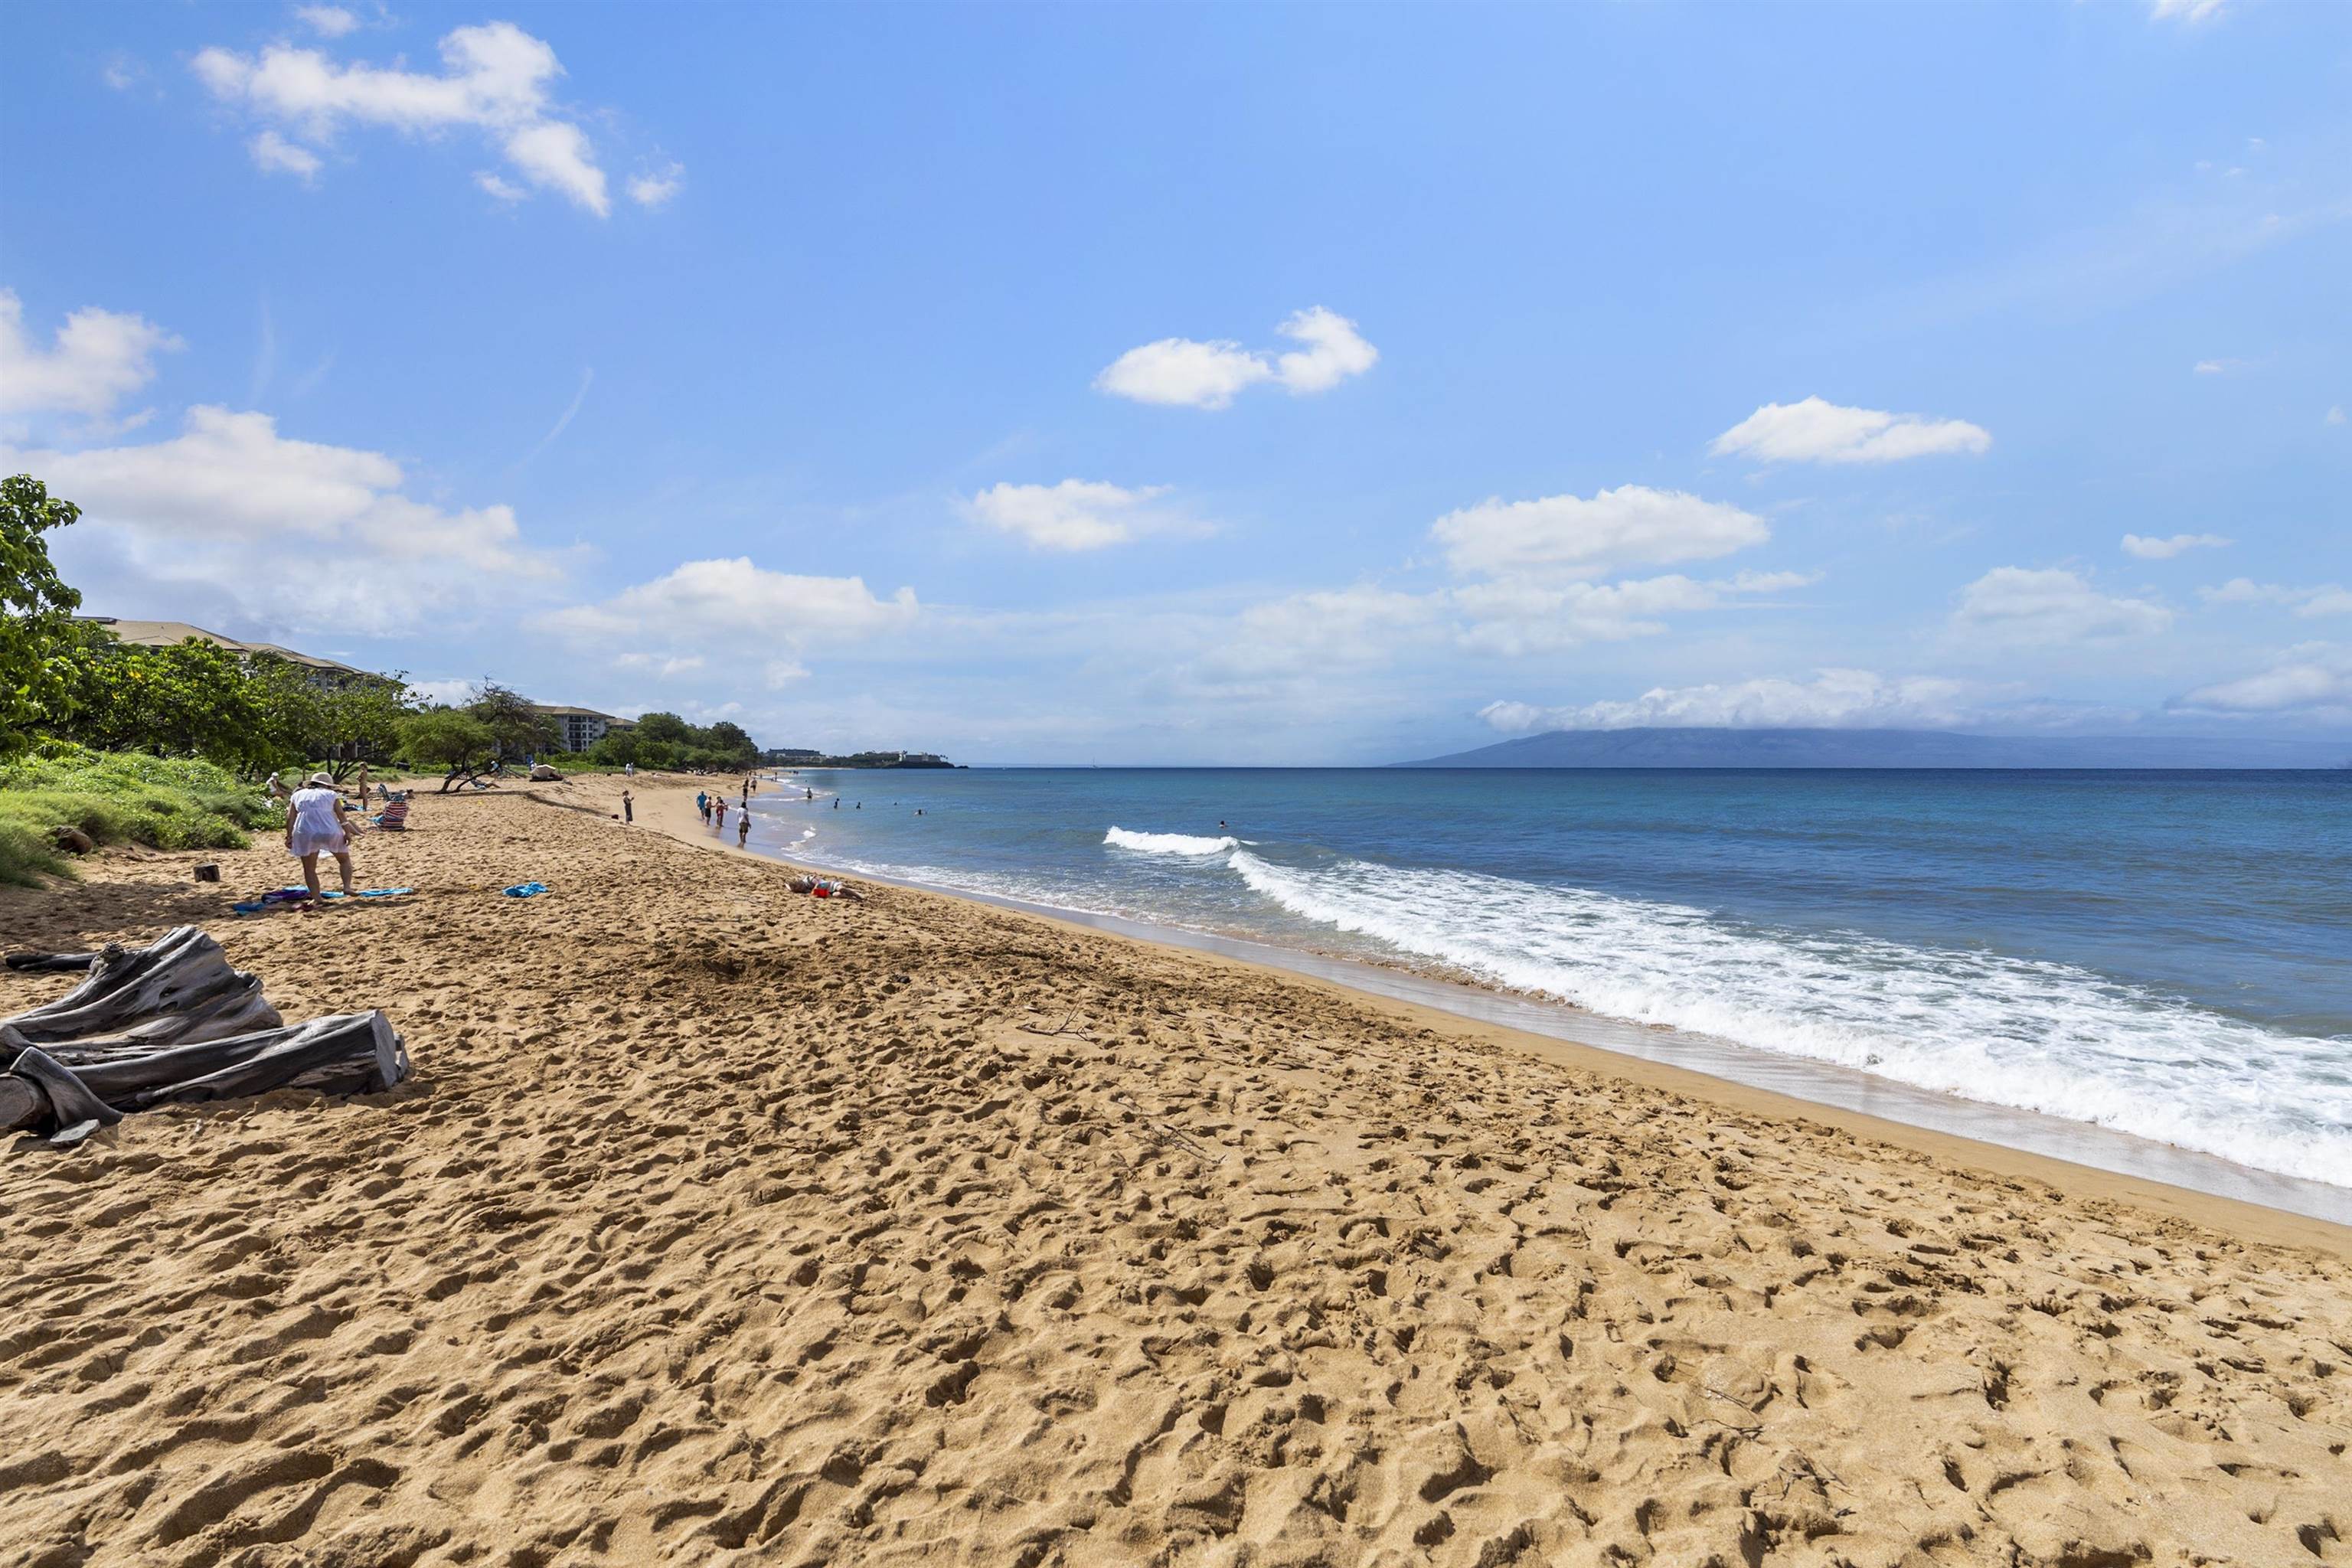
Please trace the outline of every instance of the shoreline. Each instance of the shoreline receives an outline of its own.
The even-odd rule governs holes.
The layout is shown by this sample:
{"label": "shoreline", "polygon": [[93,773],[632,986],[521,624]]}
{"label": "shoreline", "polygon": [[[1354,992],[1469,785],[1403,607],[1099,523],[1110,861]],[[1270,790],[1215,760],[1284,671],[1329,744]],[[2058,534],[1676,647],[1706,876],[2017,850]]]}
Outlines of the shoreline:
{"label": "shoreline", "polygon": [[1861,1072],[1690,1034],[1611,1020],[1560,1004],[1298,949],[878,875],[756,847],[741,849],[706,828],[685,806],[699,784],[656,785],[659,812],[648,818],[641,790],[638,820],[689,846],[832,877],[847,878],[1027,916],[1118,940],[1318,984],[1360,1002],[1402,1008],[1420,1025],[1439,1017],[1539,1058],[1766,1115],[1800,1118],[1998,1174],[2021,1176],[2288,1245],[2324,1247],[2352,1258],[2352,1190],[2289,1177],[2088,1123],[1918,1089]]}
{"label": "shoreline", "polygon": [[[408,830],[357,843],[360,879],[415,895],[233,918],[229,900],[286,879],[283,849],[91,857],[79,884],[0,893],[0,950],[77,952],[200,923],[289,1020],[382,1006],[415,1066],[390,1093],[329,1098],[297,1090],[143,1110],[65,1152],[23,1139],[0,1154],[0,1205],[23,1258],[0,1281],[0,1396],[12,1413],[7,1568],[104,1560],[175,1568],[349,1564],[859,1563],[906,1568],[1532,1563],[2272,1564],[2333,1552],[2352,1431],[2352,1248],[2339,1226],[1933,1135],[1232,958],[860,878],[861,902],[791,895],[787,861],[717,845],[683,809],[695,786],[646,782],[636,828],[611,820],[620,780],[419,797]],[[0,971],[0,1016],[56,998],[75,976]]]}

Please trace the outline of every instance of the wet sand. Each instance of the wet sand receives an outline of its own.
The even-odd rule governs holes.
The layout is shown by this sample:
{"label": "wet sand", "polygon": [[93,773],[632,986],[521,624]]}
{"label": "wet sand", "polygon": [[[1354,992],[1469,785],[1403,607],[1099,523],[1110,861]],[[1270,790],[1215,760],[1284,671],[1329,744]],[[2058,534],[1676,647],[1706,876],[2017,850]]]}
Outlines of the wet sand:
{"label": "wet sand", "polygon": [[[188,856],[108,859],[79,889],[0,895],[0,946],[65,949],[201,921],[291,1017],[383,1005],[406,1037],[419,1077],[390,1095],[337,1104],[297,1095],[138,1115],[74,1154],[13,1150],[0,1165],[11,1268],[0,1281],[0,1563],[2249,1563],[2352,1561],[2352,1237],[2338,1226],[1834,1111],[1296,976],[938,895],[874,885],[864,902],[796,898],[774,861],[713,847],[683,790],[638,780],[639,827],[610,820],[618,780],[420,800],[412,834],[362,844],[362,881],[418,886],[400,903],[234,920],[226,899],[287,879],[275,845],[224,857],[224,889],[188,880]],[[55,995],[69,976],[0,977],[0,1013]],[[490,889],[530,878],[555,891],[515,901]]]}

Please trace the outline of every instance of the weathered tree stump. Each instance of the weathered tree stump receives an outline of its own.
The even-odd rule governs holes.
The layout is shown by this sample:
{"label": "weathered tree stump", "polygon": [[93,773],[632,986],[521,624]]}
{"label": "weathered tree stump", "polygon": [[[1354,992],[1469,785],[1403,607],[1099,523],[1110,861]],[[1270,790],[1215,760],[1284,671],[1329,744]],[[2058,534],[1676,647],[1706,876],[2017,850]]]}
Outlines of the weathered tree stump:
{"label": "weathered tree stump", "polygon": [[[146,1048],[219,1038],[278,1026],[283,1019],[263,996],[258,977],[234,969],[217,942],[197,927],[181,925],[147,948],[127,949],[111,943],[88,962],[88,978],[62,997],[0,1022],[0,1044],[50,1046],[74,1042],[90,1049]],[[19,955],[10,958],[12,968],[77,968],[85,955]]]}
{"label": "weathered tree stump", "polygon": [[382,1011],[330,1016],[289,1027],[263,996],[258,977],[232,968],[219,944],[196,927],[183,925],[144,949],[110,944],[96,954],[15,954],[8,967],[35,971],[88,971],[85,978],[63,997],[0,1022],[0,1131],[30,1127],[68,1146],[131,1112],[164,1103],[253,1095],[288,1087],[339,1095],[379,1091],[402,1080],[410,1068],[401,1040]]}

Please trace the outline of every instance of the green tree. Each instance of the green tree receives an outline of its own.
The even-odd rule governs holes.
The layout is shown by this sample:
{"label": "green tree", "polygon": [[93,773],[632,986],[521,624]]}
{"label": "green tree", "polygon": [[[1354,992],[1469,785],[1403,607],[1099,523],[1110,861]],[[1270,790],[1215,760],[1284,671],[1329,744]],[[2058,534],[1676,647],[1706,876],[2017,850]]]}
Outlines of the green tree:
{"label": "green tree", "polygon": [[80,511],[71,501],[48,496],[44,484],[25,474],[0,480],[0,756],[18,752],[27,744],[35,727],[48,728],[62,715],[75,644],[72,616],[82,602],[79,594],[61,582],[49,557],[44,533],[74,523]]}
{"label": "green tree", "polygon": [[347,778],[362,763],[389,760],[396,752],[404,721],[415,712],[403,675],[387,679],[350,681],[317,693],[315,744],[339,783]]}
{"label": "green tree", "polygon": [[610,730],[591,745],[587,753],[593,761],[606,765],[622,765],[640,762],[638,732],[633,728]]}
{"label": "green tree", "polygon": [[404,762],[421,770],[445,769],[442,794],[490,770],[497,744],[490,727],[467,710],[438,707],[412,713],[399,724],[395,754]]}
{"label": "green tree", "polygon": [[478,685],[465,710],[489,729],[496,754],[506,760],[557,749],[561,735],[554,722],[515,690],[487,679]]}
{"label": "green tree", "polygon": [[320,694],[301,667],[273,658],[250,658],[196,638],[163,647],[124,646],[101,626],[76,626],[65,659],[64,698],[50,731],[98,750],[199,757],[247,776],[300,763],[313,755],[324,728]]}
{"label": "green tree", "polygon": [[747,731],[730,721],[721,720],[711,724],[701,735],[702,743],[719,759],[716,765],[727,771],[747,772],[756,765],[758,747]]}
{"label": "green tree", "polygon": [[108,636],[84,636],[71,658],[67,714],[58,731],[98,751],[144,752],[159,756],[197,756],[239,771],[249,771],[257,762],[286,757],[284,726],[270,716],[261,692],[232,653],[195,638],[164,647],[126,647]]}
{"label": "green tree", "polygon": [[692,743],[695,738],[692,728],[681,717],[673,713],[657,711],[644,714],[638,722],[637,734],[641,742],[661,742],[682,747]]}

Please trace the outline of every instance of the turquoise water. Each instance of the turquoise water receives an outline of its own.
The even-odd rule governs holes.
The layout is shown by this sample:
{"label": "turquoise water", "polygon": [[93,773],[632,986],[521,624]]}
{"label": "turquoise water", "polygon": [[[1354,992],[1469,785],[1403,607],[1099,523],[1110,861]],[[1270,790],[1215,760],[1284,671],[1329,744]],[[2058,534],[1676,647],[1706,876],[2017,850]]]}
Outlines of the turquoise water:
{"label": "turquoise water", "polygon": [[2294,1176],[2352,1186],[2352,773],[2015,773],[1005,769],[803,774],[818,799],[754,798],[755,845],[815,862],[966,890],[1420,967],[1761,1049],[1856,1068],[1917,1087],[2094,1123]]}

